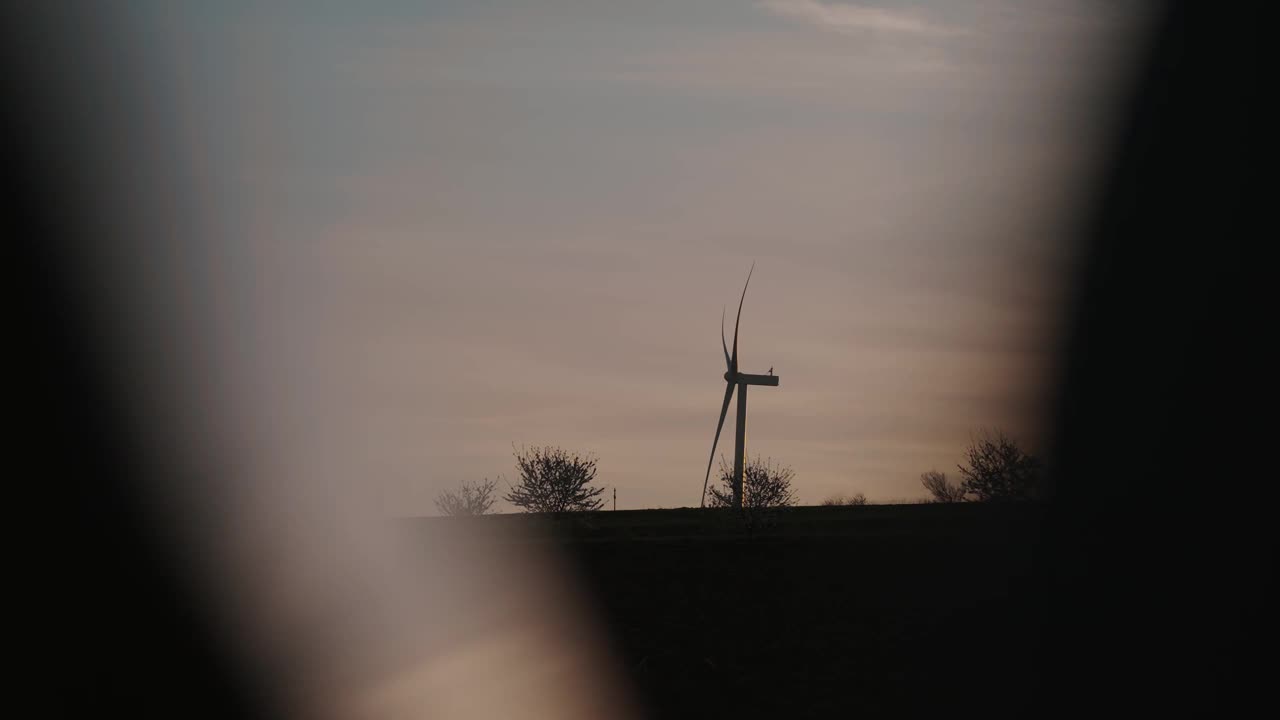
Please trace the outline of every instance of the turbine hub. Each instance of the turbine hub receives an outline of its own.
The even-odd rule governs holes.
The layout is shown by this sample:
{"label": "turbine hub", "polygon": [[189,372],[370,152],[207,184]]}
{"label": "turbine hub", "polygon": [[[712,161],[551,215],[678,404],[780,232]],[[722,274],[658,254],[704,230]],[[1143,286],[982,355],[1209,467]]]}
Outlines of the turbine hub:
{"label": "turbine hub", "polygon": [[728,382],[732,383],[734,380],[733,373],[727,370],[724,375],[724,379]]}

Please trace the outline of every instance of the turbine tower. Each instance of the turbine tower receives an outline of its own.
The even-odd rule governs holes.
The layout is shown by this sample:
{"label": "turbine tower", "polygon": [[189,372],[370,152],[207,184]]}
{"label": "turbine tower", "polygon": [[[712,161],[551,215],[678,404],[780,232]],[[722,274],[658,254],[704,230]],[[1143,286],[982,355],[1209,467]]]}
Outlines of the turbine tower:
{"label": "turbine tower", "polygon": [[732,488],[732,504],[735,509],[741,509],[743,501],[743,478],[744,474],[747,389],[750,385],[779,386],[779,377],[771,373],[767,375],[748,374],[739,372],[738,355],[738,331],[745,294],[754,268],[753,263],[741,296],[736,320],[732,355],[730,355],[724,336],[724,313],[722,309],[722,346],[727,367],[724,377],[727,383],[721,411],[705,477],[701,507],[705,507],[705,495],[716,448],[735,387],[737,391],[736,428],[733,483]]}

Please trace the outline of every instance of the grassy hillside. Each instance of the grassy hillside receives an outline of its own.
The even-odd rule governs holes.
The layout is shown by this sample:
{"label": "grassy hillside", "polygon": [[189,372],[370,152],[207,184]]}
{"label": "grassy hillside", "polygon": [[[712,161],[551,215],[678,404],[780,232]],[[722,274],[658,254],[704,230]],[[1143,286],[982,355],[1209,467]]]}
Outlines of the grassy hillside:
{"label": "grassy hillside", "polygon": [[510,515],[467,520],[439,519],[413,521],[428,537],[432,527],[462,521],[479,527],[527,527],[531,540],[561,546],[611,628],[615,646],[653,717],[829,717],[861,712],[878,717],[930,714],[967,708],[998,712],[1018,702],[1035,635],[1029,580],[1038,519],[1035,507],[967,504],[792,508],[744,519],[730,511],[692,509],[604,512],[552,518]]}

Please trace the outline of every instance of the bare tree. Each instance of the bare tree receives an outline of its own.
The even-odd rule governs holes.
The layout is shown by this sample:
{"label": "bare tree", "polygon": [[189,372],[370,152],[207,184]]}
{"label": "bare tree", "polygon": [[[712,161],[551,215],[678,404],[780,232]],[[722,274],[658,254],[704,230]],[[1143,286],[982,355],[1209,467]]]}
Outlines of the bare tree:
{"label": "bare tree", "polygon": [[515,452],[519,477],[517,485],[505,496],[506,500],[528,512],[542,512],[551,513],[600,510],[605,502],[600,497],[605,488],[591,486],[597,471],[597,459],[589,455],[579,455],[554,446],[547,447],[521,448]]}
{"label": "bare tree", "polygon": [[435,504],[438,511],[447,516],[472,516],[489,514],[497,498],[493,495],[497,485],[496,480],[490,480],[486,478],[483,482],[478,483],[463,481],[458,492],[448,490],[441,492],[435,499]]}
{"label": "bare tree", "polygon": [[981,501],[1027,500],[1036,497],[1039,491],[1041,464],[1038,459],[1019,448],[1014,441],[1001,432],[991,433],[984,431],[980,437],[972,440],[966,451],[966,464],[958,466],[963,480],[961,486],[967,494]]}
{"label": "bare tree", "polygon": [[[747,461],[743,474],[743,507],[749,509],[793,506],[797,501],[791,484],[795,474],[792,468],[774,463],[771,458],[764,461],[758,456]],[[708,507],[732,507],[733,493],[733,467],[722,457],[716,486],[709,489]]]}
{"label": "bare tree", "polygon": [[931,470],[924,473],[920,476],[922,485],[928,490],[932,498],[932,502],[939,503],[958,503],[966,500],[966,490],[962,485],[951,483],[945,474],[936,470]]}
{"label": "bare tree", "polygon": [[863,493],[859,492],[849,496],[838,495],[827,498],[822,503],[823,506],[861,506],[869,504],[867,499]]}

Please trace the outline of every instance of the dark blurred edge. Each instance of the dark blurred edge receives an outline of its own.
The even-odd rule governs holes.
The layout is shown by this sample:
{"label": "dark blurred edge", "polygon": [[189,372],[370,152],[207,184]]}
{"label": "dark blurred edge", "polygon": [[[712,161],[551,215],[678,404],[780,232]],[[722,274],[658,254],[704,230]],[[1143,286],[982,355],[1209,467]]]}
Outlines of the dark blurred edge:
{"label": "dark blurred edge", "polygon": [[[188,571],[188,548],[176,546],[145,487],[182,463],[172,448],[158,447],[138,424],[138,399],[120,392],[117,338],[100,320],[110,314],[110,283],[121,280],[97,261],[133,233],[156,233],[158,220],[176,213],[183,171],[174,164],[173,118],[163,112],[167,69],[147,62],[157,52],[138,17],[144,9],[119,3],[53,3],[7,3],[0,7],[2,177],[4,236],[17,251],[9,285],[16,296],[17,332],[8,343],[18,404],[12,415],[17,431],[6,476],[19,495],[9,503],[9,515],[22,521],[11,544],[22,573],[8,591],[18,602],[19,644],[13,654],[23,678],[9,702],[39,717],[145,717],[248,718],[273,715],[264,678],[249,676]],[[145,189],[145,197],[128,197],[126,188]]]}
{"label": "dark blurred edge", "polygon": [[[1073,715],[1109,710],[1229,716],[1267,699],[1273,679],[1272,575],[1275,498],[1271,451],[1274,319],[1269,312],[1261,245],[1276,234],[1262,211],[1263,167],[1254,113],[1261,90],[1260,16],[1250,4],[1170,3],[1117,143],[1094,220],[1059,406],[1054,475],[1059,485],[1044,536],[1041,594],[1027,601],[1042,612],[1033,683],[1020,710],[1028,716]],[[70,264],[90,242],[110,242],[113,228],[100,222],[104,198],[132,161],[108,129],[141,117],[165,129],[134,96],[87,110],[83,97],[100,94],[104,61],[126,88],[155,71],[125,50],[145,41],[124,20],[106,24],[106,7],[59,9],[5,6],[3,16],[3,223],[18,252],[14,270],[20,333],[10,345],[18,396],[16,453],[7,474],[19,491],[10,514],[33,521],[12,543],[25,577],[10,592],[19,598],[21,633],[34,641],[16,656],[37,682],[23,688],[49,714],[240,717],[272,713],[259,684],[226,654],[204,601],[193,593],[174,554],[146,518],[138,481],[157,460],[126,421],[129,398],[113,393],[86,283]],[[956,705],[995,708],[1006,687],[974,668],[972,694]]]}
{"label": "dark blurred edge", "polygon": [[1126,108],[1122,106],[1111,156],[1085,236],[1088,246],[1058,399],[1053,476],[1058,491],[1045,532],[1043,622],[1034,715],[1076,716],[1114,711],[1156,716],[1214,715],[1228,717],[1266,698],[1274,665],[1270,583],[1277,511],[1272,450],[1275,323],[1261,253],[1272,218],[1263,214],[1260,189],[1266,187],[1257,116],[1261,86],[1260,15],[1252,4],[1175,2],[1158,22],[1147,65]]}

